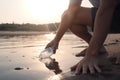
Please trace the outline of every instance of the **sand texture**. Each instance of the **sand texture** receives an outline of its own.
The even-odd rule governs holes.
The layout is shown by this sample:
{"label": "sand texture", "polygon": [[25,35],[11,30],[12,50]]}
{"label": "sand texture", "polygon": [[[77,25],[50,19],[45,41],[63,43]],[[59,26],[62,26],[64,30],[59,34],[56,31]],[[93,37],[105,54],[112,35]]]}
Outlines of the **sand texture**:
{"label": "sand texture", "polygon": [[120,37],[119,35],[115,35],[116,34],[112,35],[109,35],[106,41],[105,42],[104,46],[105,46],[109,54],[109,55],[108,57],[101,60],[100,63],[100,67],[102,70],[102,72],[101,73],[89,74],[90,73],[86,74],[74,75],[74,72],[70,72],[64,73],[62,75],[62,79],[60,80],[120,80],[120,64],[115,64],[116,58],[116,57],[120,56]]}

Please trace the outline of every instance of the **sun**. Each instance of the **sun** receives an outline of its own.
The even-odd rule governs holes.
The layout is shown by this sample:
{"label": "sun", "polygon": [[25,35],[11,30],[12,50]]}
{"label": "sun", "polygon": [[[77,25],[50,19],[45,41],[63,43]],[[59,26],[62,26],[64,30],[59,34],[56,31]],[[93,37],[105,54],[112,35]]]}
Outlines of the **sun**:
{"label": "sun", "polygon": [[57,16],[61,16],[61,15],[66,8],[67,8],[68,4],[68,1],[70,0],[25,0],[24,4],[25,3],[26,10],[28,11],[29,15],[36,19],[41,20],[42,19],[44,21],[48,21],[53,20],[60,17]]}

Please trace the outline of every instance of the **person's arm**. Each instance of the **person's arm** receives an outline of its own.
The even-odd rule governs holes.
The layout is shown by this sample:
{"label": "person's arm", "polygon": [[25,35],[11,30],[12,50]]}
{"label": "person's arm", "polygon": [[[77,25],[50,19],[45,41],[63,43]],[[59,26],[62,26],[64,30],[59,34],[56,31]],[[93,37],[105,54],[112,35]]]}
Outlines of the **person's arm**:
{"label": "person's arm", "polygon": [[98,54],[105,40],[110,28],[110,26],[112,19],[113,13],[116,6],[116,1],[114,0],[101,0],[100,4],[101,2],[99,9],[98,7],[98,11],[95,19],[94,29],[93,36],[89,44],[89,46],[86,52],[86,54],[84,58],[76,65],[75,64],[76,69],[75,72],[76,74],[80,74],[81,72],[80,72],[82,68],[82,73],[85,74],[83,73],[87,73],[87,70],[88,68],[91,74],[95,73],[95,69],[97,72],[101,72],[101,70],[98,65],[99,56]]}
{"label": "person's arm", "polygon": [[70,0],[70,3],[68,9],[63,13],[59,27],[57,33],[55,37],[51,42],[47,44],[46,49],[48,47],[52,47],[54,51],[55,54],[56,52],[57,47],[58,49],[59,42],[63,36],[64,34],[71,25],[72,27],[72,23],[75,17],[80,6],[82,0]]}
{"label": "person's arm", "polygon": [[116,6],[116,1],[114,0],[101,0],[101,3],[99,8],[95,19],[94,30],[92,39],[91,39],[87,54],[89,55],[94,54],[92,55],[99,53],[99,51],[101,48],[105,40],[107,35],[109,32],[111,23],[114,10]]}

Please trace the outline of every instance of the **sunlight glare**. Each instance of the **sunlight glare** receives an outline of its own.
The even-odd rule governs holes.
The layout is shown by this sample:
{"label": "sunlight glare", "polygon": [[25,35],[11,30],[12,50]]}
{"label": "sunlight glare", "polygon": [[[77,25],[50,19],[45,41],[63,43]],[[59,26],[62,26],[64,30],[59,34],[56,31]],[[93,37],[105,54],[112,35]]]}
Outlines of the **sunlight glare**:
{"label": "sunlight glare", "polygon": [[[25,9],[27,12],[27,13],[30,17],[31,18],[35,21],[40,22],[50,23],[51,22],[59,22],[61,18],[62,13],[67,9],[69,4],[69,0],[24,0],[24,3]],[[83,0],[83,2],[82,6],[89,7],[93,6],[88,2],[90,1],[87,0]]]}
{"label": "sunlight glare", "polygon": [[61,76],[59,75],[53,75],[55,76],[51,76],[48,80],[61,80]]}
{"label": "sunlight glare", "polygon": [[46,20],[46,21],[51,19],[55,19],[57,16],[61,16],[61,15],[66,8],[67,8],[68,4],[68,1],[70,0],[25,0],[25,5],[26,9],[30,15],[32,15],[33,18]]}
{"label": "sunlight glare", "polygon": [[51,34],[45,34],[45,37],[48,39],[53,39],[55,35],[54,33],[49,33]]}

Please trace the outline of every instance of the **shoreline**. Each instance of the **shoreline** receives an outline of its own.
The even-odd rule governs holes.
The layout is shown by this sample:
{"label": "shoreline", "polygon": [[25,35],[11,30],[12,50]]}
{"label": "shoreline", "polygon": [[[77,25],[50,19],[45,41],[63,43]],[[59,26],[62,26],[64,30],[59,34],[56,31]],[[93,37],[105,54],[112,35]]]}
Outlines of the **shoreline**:
{"label": "shoreline", "polygon": [[[29,35],[27,36],[32,35],[37,35],[50,34],[56,34],[56,31],[0,31],[0,36],[10,36],[8,35],[12,36],[11,35],[15,36],[13,35],[17,36],[22,35],[27,35],[25,36]],[[64,34],[71,34],[71,32],[67,32]]]}
{"label": "shoreline", "polygon": [[6,35],[4,36],[8,35],[6,36],[13,35],[18,35],[16,36],[21,35],[36,35],[47,34],[54,33],[52,32],[40,31],[0,31],[0,36],[2,36]]}

